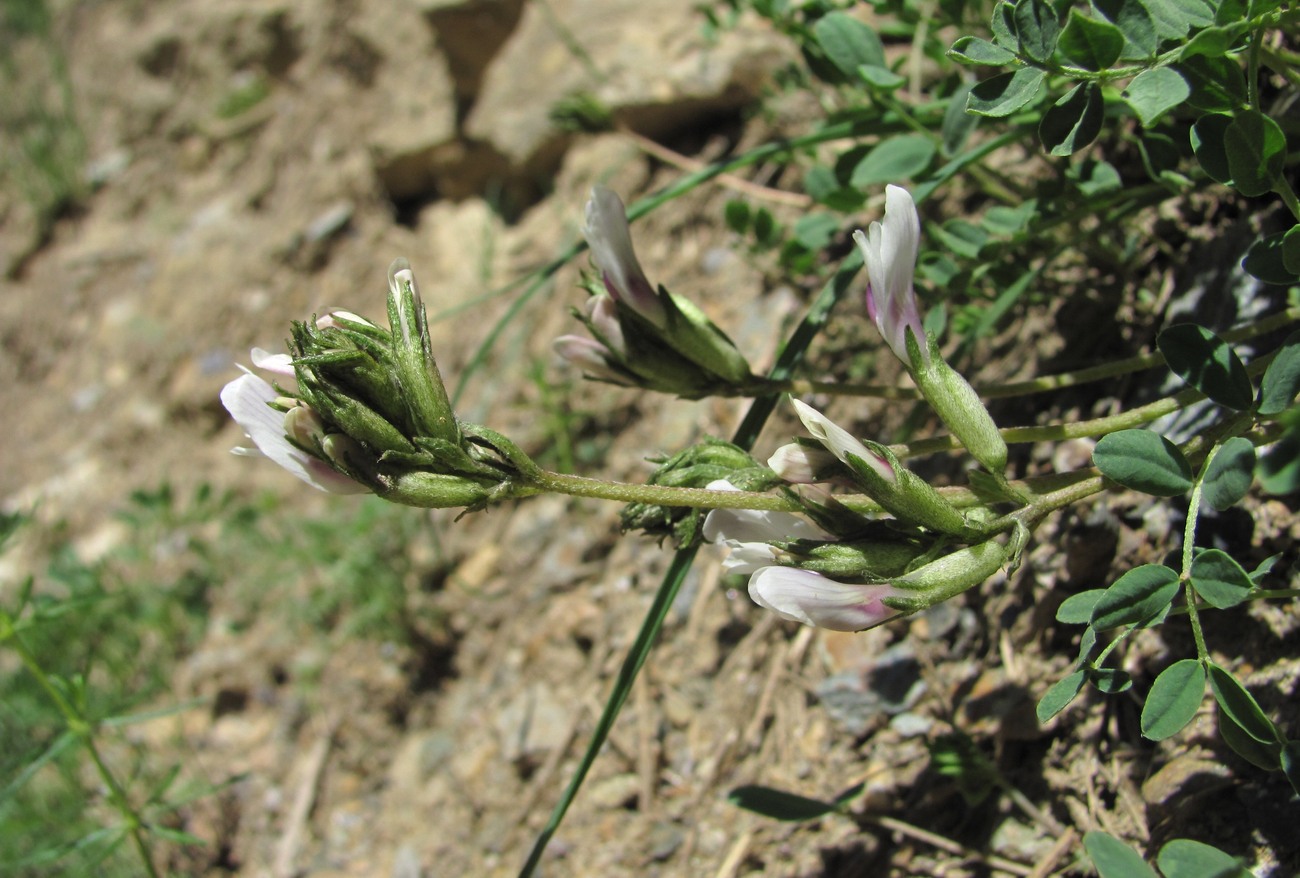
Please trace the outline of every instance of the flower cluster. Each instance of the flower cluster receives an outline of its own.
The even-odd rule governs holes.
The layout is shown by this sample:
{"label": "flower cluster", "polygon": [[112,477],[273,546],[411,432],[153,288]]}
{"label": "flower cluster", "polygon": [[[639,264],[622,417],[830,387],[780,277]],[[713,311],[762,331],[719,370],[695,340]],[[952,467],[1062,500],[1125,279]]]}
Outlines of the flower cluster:
{"label": "flower cluster", "polygon": [[670,393],[689,398],[699,398],[725,388],[749,385],[754,379],[748,365],[731,340],[691,302],[650,284],[634,252],[624,204],[614,192],[600,186],[594,188],[586,208],[585,234],[599,278],[599,288],[577,316],[584,324],[591,336],[565,335],[555,339],[554,350],[592,379]]}
{"label": "flower cluster", "polygon": [[389,268],[388,329],[350,312],[335,311],[309,323],[292,325],[292,354],[273,355],[258,349],[252,350],[253,365],[273,378],[276,386],[249,370],[222,389],[221,401],[256,447],[235,452],[262,454],[316,488],[337,493],[373,492],[395,502],[425,507],[477,507],[514,489],[513,477],[531,463],[510,442],[485,428],[457,421],[432,353],[424,307],[411,269],[403,258]]}
{"label": "flower cluster", "polygon": [[[705,538],[731,549],[723,567],[730,573],[750,575],[748,590],[754,602],[788,619],[833,630],[854,631],[875,626],[902,613],[912,613],[983,581],[1007,561],[1007,549],[996,540],[986,539],[928,485],[901,465],[886,447],[859,440],[807,404],[793,402],[806,427],[853,481],[895,515],[897,521],[871,530],[873,523],[840,518],[836,534],[792,513],[717,509],[709,513],[704,526]],[[793,459],[796,481],[807,483],[808,474],[828,468],[816,453],[799,444],[778,449],[768,463],[779,475],[787,472]],[[952,538],[972,541],[976,544],[942,555]],[[829,504],[805,503],[810,512],[820,512]],[[709,487],[736,490],[725,481]]]}

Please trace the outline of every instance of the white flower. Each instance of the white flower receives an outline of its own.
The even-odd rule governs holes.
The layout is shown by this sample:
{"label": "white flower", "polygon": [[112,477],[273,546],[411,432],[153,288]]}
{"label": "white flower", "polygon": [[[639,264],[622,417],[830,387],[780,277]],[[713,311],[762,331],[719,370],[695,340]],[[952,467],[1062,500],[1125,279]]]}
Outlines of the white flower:
{"label": "white flower", "polygon": [[[829,540],[834,538],[807,520],[787,512],[740,509],[714,509],[709,512],[704,522],[704,537],[710,542],[727,546],[731,550],[723,565],[726,572],[734,574],[750,573],[775,561],[775,552],[769,542],[800,539]],[[734,491],[738,490],[725,480],[718,480],[706,486],[711,490]]]}
{"label": "white flower", "polygon": [[586,222],[584,234],[590,248],[594,262],[601,273],[603,283],[611,296],[662,330],[667,323],[663,304],[659,300],[658,294],[646,278],[637,258],[632,243],[624,205],[616,193],[604,187],[596,186],[592,190],[586,209]]}
{"label": "white flower", "polygon": [[871,222],[867,235],[859,230],[853,236],[863,256],[869,280],[866,296],[868,314],[877,326],[884,340],[904,363],[910,363],[905,341],[907,329],[911,329],[924,358],[928,358],[926,339],[913,286],[913,279],[919,244],[920,224],[914,201],[906,189],[891,185],[886,187],[886,212],[883,222]]}
{"label": "white flower", "polygon": [[755,572],[749,581],[749,594],[756,603],[775,612],[782,617],[808,625],[839,631],[858,631],[878,625],[896,616],[899,612],[883,604],[883,599],[906,594],[888,583],[874,584],[844,584],[812,571],[770,565]]}
{"label": "white flower", "polygon": [[[262,454],[302,480],[323,491],[342,494],[369,492],[369,488],[336,471],[327,463],[309,454],[290,442],[286,434],[290,432],[303,439],[322,426],[316,413],[300,403],[284,413],[271,406],[280,398],[270,383],[245,369],[245,374],[227,384],[221,392],[221,402],[257,448],[235,448],[235,454]],[[255,354],[253,362],[266,359]]]}
{"label": "white flower", "polygon": [[851,465],[848,458],[850,454],[860,459],[880,476],[892,483],[896,481],[897,476],[892,467],[884,458],[868,449],[857,439],[814,408],[796,399],[791,400],[800,419],[811,434],[842,462]]}
{"label": "white flower", "polygon": [[779,477],[788,482],[796,484],[813,484],[819,481],[817,474],[834,465],[835,457],[829,451],[813,448],[796,443],[789,443],[778,448],[768,460],[767,464]]}

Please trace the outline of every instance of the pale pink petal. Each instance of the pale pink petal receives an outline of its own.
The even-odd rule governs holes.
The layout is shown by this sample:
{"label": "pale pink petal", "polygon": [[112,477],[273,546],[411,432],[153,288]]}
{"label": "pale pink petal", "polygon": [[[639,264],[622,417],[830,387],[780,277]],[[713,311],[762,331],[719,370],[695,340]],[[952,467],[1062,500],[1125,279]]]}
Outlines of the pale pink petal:
{"label": "pale pink petal", "polygon": [[906,189],[891,185],[886,187],[886,212],[883,222],[871,222],[867,234],[857,230],[853,236],[863,256],[869,280],[866,297],[868,315],[877,326],[883,338],[899,358],[908,363],[905,334],[909,328],[920,344],[923,356],[928,355],[924,342],[925,335],[913,286],[915,266],[919,248],[920,224],[914,201]]}
{"label": "pale pink petal", "polygon": [[564,335],[554,339],[552,346],[556,353],[591,377],[619,384],[627,384],[627,378],[610,367],[607,360],[612,354],[606,346],[590,338],[574,335]]}
{"label": "pale pink petal", "polygon": [[666,324],[666,316],[658,295],[645,276],[634,251],[624,205],[616,193],[604,187],[596,186],[592,190],[586,209],[586,222],[584,233],[594,261],[611,296],[662,329]]}
{"label": "pale pink petal", "polygon": [[898,590],[887,584],[861,585],[841,583],[811,571],[776,566],[763,568],[754,573],[749,582],[749,595],[758,604],[777,613],[781,617],[808,625],[839,631],[858,631],[875,626],[897,615],[897,611],[884,605],[882,599],[900,594]]}
{"label": "pale pink petal", "polygon": [[336,471],[327,464],[291,444],[285,436],[285,415],[268,404],[279,397],[270,383],[255,375],[247,373],[225,385],[221,393],[221,402],[262,454],[307,483],[321,490],[333,493],[367,493],[370,489]]}
{"label": "pale pink petal", "polygon": [[254,347],[251,351],[251,360],[254,366],[269,373],[286,377],[295,377],[296,373],[293,367],[291,355],[285,354],[272,354],[263,349]]}
{"label": "pale pink petal", "polygon": [[793,399],[792,402],[800,419],[811,434],[840,460],[848,464],[848,454],[856,456],[878,473],[882,477],[892,482],[896,480],[896,476],[891,466],[878,455],[870,451],[857,439],[817,410],[797,399]]}

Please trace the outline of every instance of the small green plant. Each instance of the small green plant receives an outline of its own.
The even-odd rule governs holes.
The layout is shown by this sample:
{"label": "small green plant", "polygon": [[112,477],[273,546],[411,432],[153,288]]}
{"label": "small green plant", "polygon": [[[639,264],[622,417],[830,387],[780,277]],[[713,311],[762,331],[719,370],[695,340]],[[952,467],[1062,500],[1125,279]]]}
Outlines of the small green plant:
{"label": "small green plant", "polygon": [[[1107,694],[1137,687],[1127,671],[1106,662],[1129,637],[1186,615],[1197,653],[1165,668],[1143,694],[1142,732],[1158,742],[1183,729],[1211,689],[1227,746],[1264,769],[1283,771],[1299,792],[1295,738],[1275,724],[1203,638],[1207,621],[1254,600],[1293,600],[1296,589],[1271,587],[1272,561],[1251,565],[1197,540],[1203,506],[1227,510],[1257,488],[1296,488],[1300,335],[1244,362],[1232,345],[1292,326],[1300,309],[1281,307],[1221,335],[1191,322],[1166,326],[1153,350],[1021,381],[973,385],[964,377],[983,341],[1031,308],[1091,297],[1155,324],[1153,256],[1165,243],[1152,229],[1164,213],[1194,214],[1207,196],[1231,201],[1247,213],[1286,212],[1286,231],[1255,233],[1240,267],[1263,285],[1300,283],[1300,207],[1288,176],[1298,152],[1283,114],[1297,96],[1300,60],[1277,39],[1300,20],[1290,6],[1271,0],[1130,0],[1089,4],[1024,0],[993,4],[877,0],[878,29],[854,14],[851,2],[732,1],[708,18],[715,34],[748,8],[791,39],[804,59],[782,82],[813,94],[826,116],[809,130],[705,168],[626,210],[616,194],[596,186],[587,207],[584,234],[594,265],[577,318],[584,332],[556,339],[556,351],[591,380],[691,399],[737,396],[753,400],[730,442],[712,439],[664,458],[646,485],[552,472],[490,426],[460,421],[436,361],[418,285],[405,259],[390,267],[387,326],[344,311],[293,324],[290,355],[253,354],[257,368],[227,385],[221,399],[260,452],[319,490],[370,494],[402,505],[473,510],[551,492],[625,503],[624,526],[674,541],[678,548],[575,773],[522,870],[531,875],[605,741],[704,538],[731,547],[726,570],[747,576],[754,603],[786,619],[833,630],[860,631],[925,609],[1018,568],[1033,534],[1054,512],[1125,489],[1186,502],[1186,526],[1170,540],[1171,561],[1125,571],[1110,585],[1066,598],[1058,620],[1085,626],[1075,668],[1038,701],[1041,721],[1057,715],[1089,684]],[[757,374],[735,342],[688,298],[651,283],[633,250],[631,222],[664,202],[725,173],[769,161],[797,178],[812,208],[792,222],[740,199],[726,205],[724,221],[756,253],[776,254],[780,270],[821,286],[767,374]],[[917,404],[904,432],[931,426],[936,435],[893,444],[859,437],[799,398],[792,403],[806,431],[762,464],[749,451],[782,396],[903,399]],[[991,399],[1024,398],[1164,367],[1187,385],[1176,394],[1090,419],[1041,417],[1034,426],[1002,427]],[[814,342],[839,304],[839,320],[860,313],[880,334],[882,359],[909,374],[907,387],[826,381]],[[957,779],[972,802],[1000,780],[975,747],[959,734],[932,749],[932,765]],[[1020,446],[1097,438],[1092,467],[1030,474]],[[828,813],[845,805],[748,789],[736,800],[760,812]],[[1211,414],[1176,443],[1148,427],[1155,419],[1205,403]],[[932,485],[923,458],[952,451],[963,454],[964,480]],[[502,333],[498,323],[459,379],[461,388]],[[1176,877],[1190,849],[1180,844],[1160,867]],[[601,112],[575,100],[565,111],[596,125]],[[506,321],[556,267],[554,262],[519,296]],[[1223,235],[1224,221],[1205,218],[1207,234]],[[950,47],[938,33],[963,32]]]}

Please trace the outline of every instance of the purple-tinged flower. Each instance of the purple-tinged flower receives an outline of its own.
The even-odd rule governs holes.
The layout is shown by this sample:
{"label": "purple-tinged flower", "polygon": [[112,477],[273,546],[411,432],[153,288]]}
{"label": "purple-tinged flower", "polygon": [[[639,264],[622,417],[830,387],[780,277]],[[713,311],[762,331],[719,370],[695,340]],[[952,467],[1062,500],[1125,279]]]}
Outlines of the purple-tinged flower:
{"label": "purple-tinged flower", "polygon": [[[289,436],[309,447],[323,439],[323,425],[315,412],[300,402],[280,398],[272,385],[253,373],[247,372],[226,385],[221,392],[222,403],[256,447],[233,449],[238,454],[262,454],[312,486],[327,492],[343,494],[369,492],[368,487],[337,471],[326,462],[308,453],[290,441]],[[287,412],[279,411],[274,404],[291,405]]]}
{"label": "purple-tinged flower", "polygon": [[897,476],[889,462],[882,456],[867,449],[864,444],[812,407],[794,398],[792,402],[800,419],[811,434],[842,462],[852,467],[852,463],[848,460],[849,454],[859,459],[883,479],[891,483],[896,482]]}
{"label": "purple-tinged flower", "polygon": [[887,583],[869,584],[848,584],[839,582],[812,571],[785,567],[771,566],[757,570],[750,579],[748,590],[753,601],[785,618],[811,626],[846,632],[859,631],[876,626],[898,615],[898,611],[884,604],[884,599],[905,596],[905,592]]}
{"label": "purple-tinged flower", "polygon": [[853,236],[863,256],[869,280],[866,297],[867,310],[887,344],[904,363],[911,364],[906,345],[907,329],[912,331],[923,358],[929,360],[926,339],[913,286],[913,278],[919,245],[920,222],[911,194],[901,187],[890,185],[886,187],[886,212],[883,222],[872,222],[866,234],[859,230]]}
{"label": "purple-tinged flower", "polygon": [[553,348],[558,355],[591,378],[621,385],[629,385],[628,377],[619,373],[609,365],[613,355],[611,351],[606,345],[584,336],[568,334],[553,339]]}
{"label": "purple-tinged flower", "polygon": [[661,329],[668,325],[665,310],[657,292],[645,276],[634,251],[624,205],[616,193],[602,186],[595,186],[592,190],[586,209],[586,222],[584,234],[606,289],[613,298]]}

